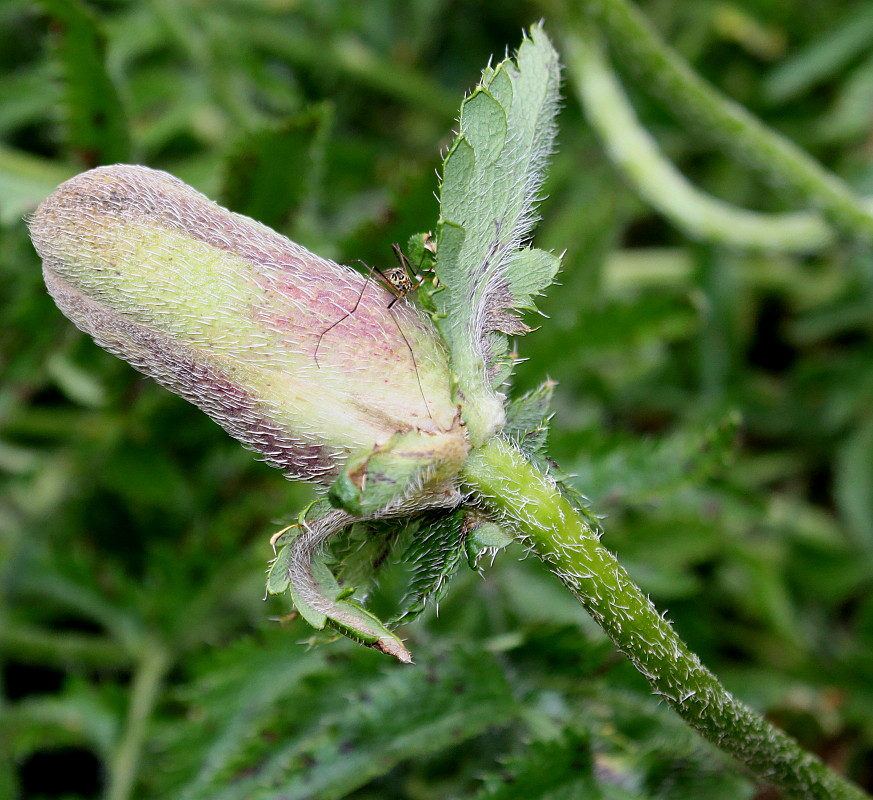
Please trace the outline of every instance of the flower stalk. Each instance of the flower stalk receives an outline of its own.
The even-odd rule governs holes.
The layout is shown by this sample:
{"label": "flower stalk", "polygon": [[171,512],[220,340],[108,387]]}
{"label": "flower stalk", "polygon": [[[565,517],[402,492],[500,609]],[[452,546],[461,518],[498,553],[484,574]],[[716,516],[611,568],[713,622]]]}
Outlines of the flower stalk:
{"label": "flower stalk", "polygon": [[465,486],[479,498],[479,503],[539,557],[579,601],[660,696],[697,732],[751,769],[760,780],[774,784],[791,796],[808,800],[863,800],[867,795],[730,694],[690,650],[608,550],[601,545],[595,532],[558,490],[553,480],[538,470],[512,445],[498,437],[471,453],[461,473]]}

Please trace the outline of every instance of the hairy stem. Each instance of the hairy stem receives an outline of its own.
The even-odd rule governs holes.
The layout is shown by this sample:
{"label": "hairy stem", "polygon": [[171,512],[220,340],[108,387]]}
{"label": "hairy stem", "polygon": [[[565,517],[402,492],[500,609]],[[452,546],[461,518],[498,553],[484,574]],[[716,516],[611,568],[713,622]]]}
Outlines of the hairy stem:
{"label": "hairy stem", "polygon": [[763,124],[742,106],[723,95],[691,69],[689,65],[663,41],[646,18],[629,0],[584,0],[581,6],[605,33],[615,52],[644,85],[660,95],[679,118],[711,137],[715,142],[758,170],[777,188],[819,210],[837,226],[852,236],[868,243],[873,242],[873,214],[842,180],[828,171],[795,144]]}
{"label": "hairy stem", "polygon": [[[789,253],[816,252],[834,244],[837,238],[834,230],[817,212],[763,213],[740,208],[711,196],[691,184],[662,152],[653,138],[641,124],[608,61],[596,33],[586,21],[580,21],[563,37],[564,49],[572,82],[589,121],[615,164],[643,199],[692,237],[732,247],[773,250]],[[865,207],[871,210],[871,202],[865,199]]]}
{"label": "hairy stem", "polygon": [[514,530],[574,595],[665,701],[693,728],[751,769],[759,779],[774,784],[790,796],[810,800],[860,800],[868,796],[802,748],[796,742],[732,696],[689,649],[593,533],[588,525],[558,491],[553,481],[530,464],[517,449],[497,437],[471,455],[462,474],[468,487],[476,492],[487,509]]}
{"label": "hairy stem", "polygon": [[130,696],[130,703],[124,731],[111,760],[109,784],[105,796],[107,800],[128,800],[133,796],[149,722],[159,697],[162,685],[172,663],[171,654],[160,643],[151,643],[143,647],[141,658],[134,675]]}

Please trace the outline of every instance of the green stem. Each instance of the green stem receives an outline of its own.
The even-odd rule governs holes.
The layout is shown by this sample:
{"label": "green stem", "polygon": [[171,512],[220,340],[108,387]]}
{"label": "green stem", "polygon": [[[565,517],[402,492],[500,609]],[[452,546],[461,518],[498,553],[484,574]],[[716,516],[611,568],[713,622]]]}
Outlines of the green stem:
{"label": "green stem", "polygon": [[0,648],[14,653],[23,660],[66,667],[72,663],[101,668],[128,668],[132,660],[123,648],[110,639],[102,636],[51,631],[32,626],[8,622],[0,625]]}
{"label": "green stem", "polygon": [[112,759],[109,770],[110,780],[105,796],[106,800],[128,800],[133,796],[149,722],[159,697],[163,682],[173,662],[169,653],[160,643],[152,642],[143,647],[142,656],[135,673],[131,690],[130,703],[124,732]]}
{"label": "green stem", "polygon": [[815,252],[833,245],[837,239],[834,231],[817,212],[770,214],[740,208],[713,197],[692,185],[663,154],[654,139],[640,123],[604,53],[599,38],[587,22],[579,22],[563,40],[569,72],[576,92],[590,122],[613,161],[640,195],[645,200],[693,238],[733,247],[773,250],[789,253]]}
{"label": "green stem", "polygon": [[767,127],[740,105],[722,94],[692,70],[690,66],[661,39],[650,23],[629,0],[584,0],[583,7],[605,33],[616,53],[644,85],[660,95],[679,118],[713,138],[717,144],[760,171],[774,186],[818,209],[838,227],[864,241],[873,243],[873,214],[841,179],[828,171],[795,144]]}
{"label": "green stem", "polygon": [[863,800],[867,795],[800,747],[798,743],[730,695],[714,676],[687,647],[615,559],[599,542],[592,530],[557,490],[554,482],[531,465],[520,452],[503,440],[493,439],[471,455],[462,474],[467,487],[475,491],[487,509],[514,530],[574,595],[665,701],[700,734],[742,762],[762,780],[774,784],[790,796],[812,800]]}

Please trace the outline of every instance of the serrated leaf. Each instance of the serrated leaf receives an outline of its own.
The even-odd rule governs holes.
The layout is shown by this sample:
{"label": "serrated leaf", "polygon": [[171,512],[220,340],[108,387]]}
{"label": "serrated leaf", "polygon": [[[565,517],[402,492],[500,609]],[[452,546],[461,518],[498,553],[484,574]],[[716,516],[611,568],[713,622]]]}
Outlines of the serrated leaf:
{"label": "serrated leaf", "polygon": [[119,722],[106,700],[90,687],[74,682],[59,695],[33,696],[7,706],[0,724],[0,737],[9,753],[21,762],[33,753],[48,749],[75,746],[87,746],[102,754],[110,754],[117,739]]}
{"label": "serrated leaf", "polygon": [[412,574],[406,596],[401,603],[401,609],[396,618],[397,622],[408,622],[420,615],[430,602],[437,602],[443,594],[451,577],[455,574],[462,561],[466,531],[465,520],[469,511],[457,510],[438,516],[430,515],[424,519],[402,558],[403,562],[411,566]]}
{"label": "serrated leaf", "polygon": [[325,133],[332,120],[332,113],[328,105],[320,105],[283,122],[281,126],[248,133],[238,141],[225,161],[223,185],[221,194],[222,202],[233,210],[251,217],[271,227],[280,229],[285,226],[290,214],[318,194],[317,166],[322,162]]}
{"label": "serrated leaf", "polygon": [[[202,796],[202,792],[209,792],[215,778],[246,749],[248,739],[272,713],[281,699],[293,693],[304,680],[325,671],[325,658],[321,651],[313,650],[290,657],[284,632],[270,643],[245,641],[237,644],[228,651],[214,655],[201,680],[187,690],[182,699],[195,709],[198,716],[197,722],[187,728],[185,747],[176,749],[178,761],[180,755],[189,757],[191,774],[183,791],[177,794],[181,800]],[[174,770],[186,770],[186,765],[183,760],[172,765]]]}
{"label": "serrated leaf", "polygon": [[502,405],[492,386],[505,376],[506,364],[497,363],[501,347],[495,343],[494,333],[520,334],[529,330],[513,312],[533,308],[533,296],[547,287],[558,268],[559,259],[541,251],[524,249],[534,223],[533,207],[542,179],[542,171],[553,145],[560,70],[556,53],[539,25],[534,27],[515,57],[486,70],[477,89],[462,104],[458,135],[447,155],[443,168],[436,273],[445,290],[434,296],[438,309],[437,322],[449,347],[460,393],[465,397],[464,414],[474,444],[484,440],[502,425]]}
{"label": "serrated leaf", "polygon": [[506,423],[502,432],[516,443],[520,449],[528,455],[543,455],[547,439],[551,400],[554,390],[555,382],[547,381],[537,389],[511,401],[506,409]]}
{"label": "serrated leaf", "polygon": [[592,756],[588,736],[568,729],[560,739],[533,742],[525,747],[523,753],[509,759],[501,771],[485,776],[485,789],[475,796],[475,800],[515,800],[519,798],[536,798],[540,800],[600,800],[603,796],[594,774]]}
{"label": "serrated leaf", "polygon": [[[341,798],[408,759],[442,752],[513,718],[517,706],[499,663],[489,653],[459,649],[428,659],[429,667],[375,672],[372,663],[355,653],[347,654],[329,681],[302,681],[319,667],[304,657],[300,666],[282,667],[288,653],[276,648],[272,667],[252,648],[256,663],[249,676],[238,664],[230,681],[222,681],[218,698],[210,685],[216,678],[207,672],[196,705],[210,713],[200,726],[215,737],[208,746],[209,760],[182,792],[172,793],[187,800],[274,800],[278,797],[293,800]],[[222,697],[230,698],[231,715],[215,716]],[[226,735],[224,725],[233,724],[232,734]]]}
{"label": "serrated leaf", "polygon": [[130,145],[126,117],[117,89],[106,67],[106,38],[98,17],[86,6],[78,0],[40,0],[55,22],[55,42],[57,57],[62,69],[64,90],[64,121],[66,128],[66,145],[90,166],[123,162],[129,159]]}
{"label": "serrated leaf", "polygon": [[577,473],[572,482],[576,486],[583,487],[596,499],[609,495],[611,502],[636,503],[647,502],[656,496],[663,498],[685,486],[698,484],[723,467],[733,453],[740,419],[738,413],[732,410],[717,418],[670,436],[665,436],[659,439],[641,439],[637,437],[618,446],[614,442],[604,454],[589,453],[573,465],[573,471]]}

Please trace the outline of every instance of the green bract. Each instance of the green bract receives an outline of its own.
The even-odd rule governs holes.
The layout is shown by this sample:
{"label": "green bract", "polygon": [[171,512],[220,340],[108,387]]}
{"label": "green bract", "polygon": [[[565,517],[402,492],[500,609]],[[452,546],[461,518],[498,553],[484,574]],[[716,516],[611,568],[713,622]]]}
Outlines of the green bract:
{"label": "green bract", "polygon": [[462,104],[458,134],[447,155],[443,169],[436,272],[446,290],[437,294],[438,324],[450,350],[459,396],[466,399],[463,412],[474,445],[481,444],[504,425],[503,397],[496,391],[511,369],[505,336],[529,332],[514,311],[535,309],[533,298],[551,283],[561,263],[558,256],[526,247],[536,219],[533,210],[543,179],[543,170],[553,147],[560,75],[558,56],[540,26],[535,26],[515,57],[485,70],[479,86]]}

